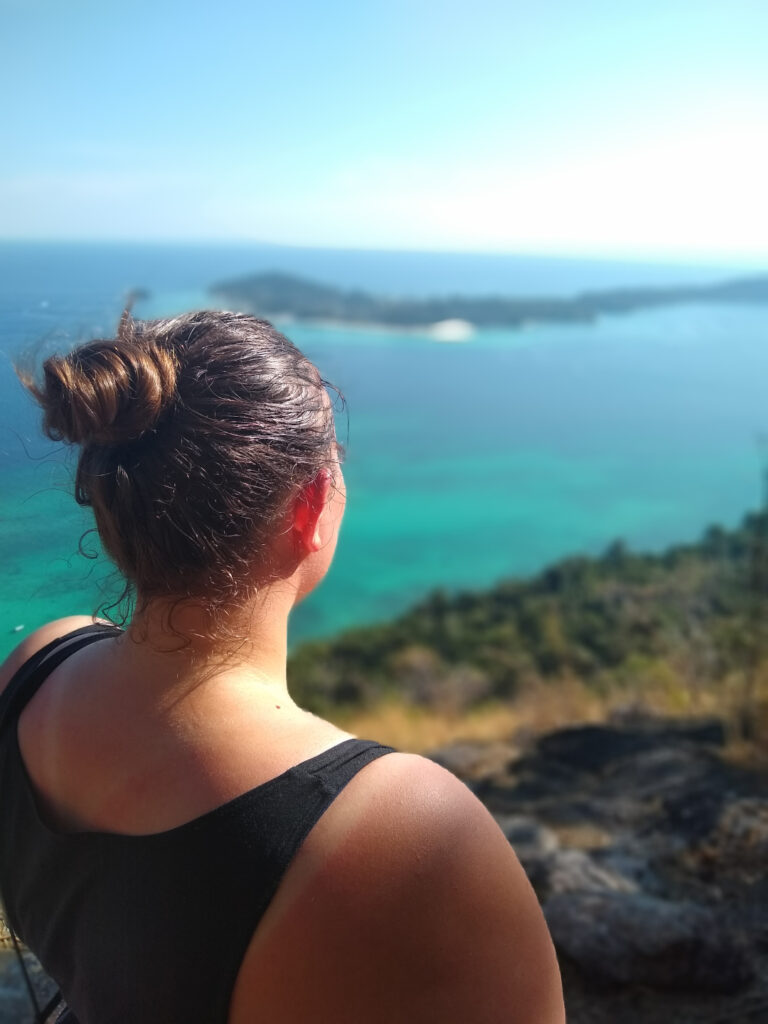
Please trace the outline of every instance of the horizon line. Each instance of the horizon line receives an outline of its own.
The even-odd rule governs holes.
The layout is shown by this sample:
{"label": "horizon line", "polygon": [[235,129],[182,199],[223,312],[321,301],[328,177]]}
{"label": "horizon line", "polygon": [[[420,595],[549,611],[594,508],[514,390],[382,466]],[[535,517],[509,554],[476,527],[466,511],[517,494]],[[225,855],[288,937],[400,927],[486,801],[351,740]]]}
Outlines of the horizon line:
{"label": "horizon line", "polygon": [[161,248],[179,247],[202,248],[256,248],[299,251],[321,251],[390,254],[394,255],[467,256],[532,259],[581,260],[600,262],[620,261],[625,263],[682,265],[765,264],[768,270],[768,254],[746,253],[693,253],[679,250],[646,252],[591,249],[528,249],[430,248],[426,246],[360,246],[337,244],[277,242],[258,239],[234,238],[159,238],[47,237],[0,236],[0,245],[59,246],[91,246]]}

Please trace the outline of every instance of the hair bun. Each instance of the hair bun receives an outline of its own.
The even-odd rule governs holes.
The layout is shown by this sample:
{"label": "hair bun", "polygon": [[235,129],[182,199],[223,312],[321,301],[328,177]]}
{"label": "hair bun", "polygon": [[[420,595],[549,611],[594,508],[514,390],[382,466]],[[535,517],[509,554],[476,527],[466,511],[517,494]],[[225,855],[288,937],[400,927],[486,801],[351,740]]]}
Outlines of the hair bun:
{"label": "hair bun", "polygon": [[43,365],[43,385],[32,390],[44,410],[44,430],[52,439],[81,444],[118,444],[137,439],[156,425],[161,416],[175,401],[178,364],[174,352],[138,335],[132,338],[120,337],[116,340],[91,342],[64,356],[50,357]]}

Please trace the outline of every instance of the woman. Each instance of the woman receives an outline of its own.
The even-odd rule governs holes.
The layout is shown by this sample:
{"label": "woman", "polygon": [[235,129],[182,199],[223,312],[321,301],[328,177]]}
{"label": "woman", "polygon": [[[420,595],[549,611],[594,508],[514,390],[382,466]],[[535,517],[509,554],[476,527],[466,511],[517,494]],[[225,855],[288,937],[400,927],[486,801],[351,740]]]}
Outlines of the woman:
{"label": "woman", "polygon": [[559,976],[552,945],[535,897],[509,845],[483,807],[457,779],[427,760],[356,739],[294,705],[286,687],[287,621],[292,608],[323,579],[333,556],[346,499],[330,401],[318,372],[289,341],[264,322],[241,314],[202,312],[144,324],[124,316],[116,340],[96,341],[45,363],[42,383],[26,382],[42,407],[48,436],[81,445],[75,489],[78,502],[92,507],[103,545],[135,592],[135,612],[125,632],[80,615],[48,624],[27,638],[1,669],[0,685],[23,682],[13,725],[0,744],[0,877],[10,922],[55,978],[81,1024],[140,1021],[144,1024],[244,1024],[490,1022],[553,1024],[564,1020]]}

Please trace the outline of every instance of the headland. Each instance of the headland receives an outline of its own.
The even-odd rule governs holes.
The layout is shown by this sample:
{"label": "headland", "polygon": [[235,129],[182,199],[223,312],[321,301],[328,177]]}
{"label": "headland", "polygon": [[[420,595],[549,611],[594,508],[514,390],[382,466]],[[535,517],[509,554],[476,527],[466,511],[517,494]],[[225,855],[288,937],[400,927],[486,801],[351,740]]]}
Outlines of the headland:
{"label": "headland", "polygon": [[711,284],[629,288],[589,291],[565,297],[486,296],[452,295],[417,298],[377,295],[361,290],[345,290],[323,283],[275,271],[250,275],[213,284],[209,290],[211,295],[237,307],[270,318],[288,317],[299,321],[378,325],[408,329],[423,329],[447,323],[458,323],[480,327],[502,327],[519,328],[538,323],[591,323],[601,316],[690,303],[729,304],[768,304],[768,275],[758,275]]}

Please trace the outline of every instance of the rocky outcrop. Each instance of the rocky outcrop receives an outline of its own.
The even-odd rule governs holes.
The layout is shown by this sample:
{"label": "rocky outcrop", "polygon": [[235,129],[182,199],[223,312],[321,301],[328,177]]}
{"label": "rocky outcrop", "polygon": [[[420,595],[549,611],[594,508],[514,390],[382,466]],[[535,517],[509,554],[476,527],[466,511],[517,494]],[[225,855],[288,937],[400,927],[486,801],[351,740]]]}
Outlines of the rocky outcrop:
{"label": "rocky outcrop", "polygon": [[563,729],[540,738],[537,744],[537,755],[547,760],[554,761],[580,771],[596,771],[644,753],[655,752],[661,747],[666,749],[673,748],[679,743],[713,746],[723,746],[725,735],[722,723],[715,719],[685,723],[670,722],[658,723],[644,717],[632,727],[620,727],[590,724]]}
{"label": "rocky outcrop", "polygon": [[537,738],[522,755],[511,742],[506,762],[497,748],[493,762],[476,755],[452,766],[486,804],[515,849],[541,901],[563,968],[569,1024],[676,1022],[744,1022],[768,1022],[768,778],[735,767],[723,759],[724,729],[718,720],[674,721],[637,718],[627,721],[565,729]]}
{"label": "rocky outcrop", "polygon": [[555,945],[595,981],[616,984],[639,984],[661,989],[680,989],[695,992],[734,992],[753,980],[754,970],[748,944],[743,936],[734,930],[712,909],[690,903],[659,899],[642,893],[601,889],[594,884],[598,880],[590,876],[586,879],[593,887],[554,894],[545,904],[545,914]]}

